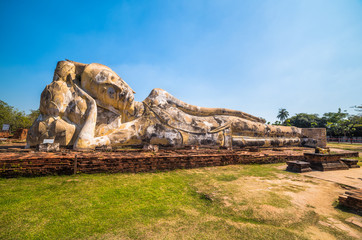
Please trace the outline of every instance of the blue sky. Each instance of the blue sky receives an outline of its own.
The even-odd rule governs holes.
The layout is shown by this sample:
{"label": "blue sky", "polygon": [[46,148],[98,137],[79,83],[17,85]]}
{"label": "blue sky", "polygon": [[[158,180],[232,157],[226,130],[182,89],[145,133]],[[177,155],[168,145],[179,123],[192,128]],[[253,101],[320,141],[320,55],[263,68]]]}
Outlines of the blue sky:
{"label": "blue sky", "polygon": [[344,0],[319,0],[281,1],[275,0],[231,1],[227,0],[149,1],[12,1],[0,0],[0,99],[21,110],[28,111],[39,107],[40,95],[45,86],[51,82],[56,62],[65,58],[84,63],[98,62],[110,66],[136,91],[135,99],[142,102],[153,88],[163,88],[178,98],[191,104],[208,107],[224,107],[243,111],[274,122],[279,108],[286,108],[291,115],[302,112],[321,114],[341,108],[353,112],[349,107],[362,103],[362,1]]}

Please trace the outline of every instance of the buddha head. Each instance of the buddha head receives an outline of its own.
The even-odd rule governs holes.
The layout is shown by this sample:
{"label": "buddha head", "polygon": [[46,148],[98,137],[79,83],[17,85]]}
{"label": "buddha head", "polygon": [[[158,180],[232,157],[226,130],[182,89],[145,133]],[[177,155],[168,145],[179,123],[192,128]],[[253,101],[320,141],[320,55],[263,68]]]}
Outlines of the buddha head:
{"label": "buddha head", "polygon": [[101,106],[108,108],[112,108],[123,113],[132,115],[134,111],[134,92],[123,79],[122,79],[112,70],[108,67],[97,63],[93,63],[86,66],[81,76],[81,87],[90,95],[95,99],[103,105]]}

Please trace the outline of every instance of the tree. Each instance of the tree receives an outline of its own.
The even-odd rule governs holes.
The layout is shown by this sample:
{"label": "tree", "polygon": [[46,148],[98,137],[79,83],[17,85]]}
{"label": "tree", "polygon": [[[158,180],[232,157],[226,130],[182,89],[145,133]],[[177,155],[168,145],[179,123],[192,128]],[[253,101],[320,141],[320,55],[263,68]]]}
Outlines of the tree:
{"label": "tree", "polygon": [[282,122],[283,123],[285,119],[286,121],[287,117],[288,119],[289,113],[285,108],[281,108],[280,107],[279,112],[277,116],[278,120],[279,118],[281,123]]}
{"label": "tree", "polygon": [[39,109],[37,110],[31,110],[29,111],[32,113],[28,114],[28,117],[32,123],[38,118],[40,114],[40,110]]}
{"label": "tree", "polygon": [[19,128],[29,128],[32,124],[34,120],[35,114],[39,114],[38,110],[33,110],[31,114],[27,115],[24,112],[20,111],[9,105],[5,102],[0,100],[0,128],[1,128],[3,124],[10,124],[11,128],[11,132],[15,131]]}
{"label": "tree", "polygon": [[13,114],[13,107],[10,106],[6,103],[0,100],[0,126],[1,128],[3,124],[10,124],[11,119]]}
{"label": "tree", "polygon": [[323,118],[322,116],[321,122],[323,122],[325,127],[327,128],[327,135],[332,136],[338,136],[345,135],[347,130],[346,124],[345,121],[347,120],[348,114],[349,113],[344,112],[343,113],[339,107],[338,112],[332,112],[324,113]]}
{"label": "tree", "polygon": [[[282,119],[285,121],[276,121],[273,125],[295,126],[301,128],[327,128],[327,136],[333,136],[338,137],[342,136],[349,137],[358,137],[362,136],[362,110],[362,106],[353,106],[357,112],[361,112],[355,115],[350,115],[345,111],[343,111],[339,108],[337,112],[330,112],[324,113],[322,117],[320,117],[316,114],[299,113],[287,119]],[[286,110],[282,108],[279,111],[278,118],[281,119],[284,114],[285,114]]]}
{"label": "tree", "polygon": [[321,127],[320,119],[317,114],[297,113],[299,114],[297,114],[286,120],[290,125],[295,126],[301,128],[306,128]]}
{"label": "tree", "polygon": [[357,136],[361,136],[362,134],[362,116],[354,115],[352,115],[347,118],[349,119],[344,120],[342,124],[343,125],[344,135],[346,135],[352,139],[352,137]]}

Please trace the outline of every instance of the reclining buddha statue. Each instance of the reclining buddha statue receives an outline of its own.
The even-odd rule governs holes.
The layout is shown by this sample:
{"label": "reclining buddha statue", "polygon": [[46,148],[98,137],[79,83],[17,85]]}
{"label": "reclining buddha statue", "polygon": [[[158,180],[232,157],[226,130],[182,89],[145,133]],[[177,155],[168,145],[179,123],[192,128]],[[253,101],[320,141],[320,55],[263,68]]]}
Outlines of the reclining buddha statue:
{"label": "reclining buddha statue", "polygon": [[176,98],[162,89],[153,89],[148,97],[142,103],[134,100],[134,92],[127,83],[108,67],[97,63],[84,64],[67,60],[59,61],[56,67],[52,83],[46,86],[41,95],[40,106],[40,115],[30,128],[27,140],[28,147],[33,147],[43,142],[44,139],[53,139],[62,146],[72,147],[76,150],[84,150],[106,145],[147,145],[147,144],[176,147],[191,146],[216,146],[231,147],[258,146],[262,147],[296,145],[300,144],[301,138],[301,129],[294,127],[266,125],[264,120],[243,112],[221,108],[205,108],[188,104]]}

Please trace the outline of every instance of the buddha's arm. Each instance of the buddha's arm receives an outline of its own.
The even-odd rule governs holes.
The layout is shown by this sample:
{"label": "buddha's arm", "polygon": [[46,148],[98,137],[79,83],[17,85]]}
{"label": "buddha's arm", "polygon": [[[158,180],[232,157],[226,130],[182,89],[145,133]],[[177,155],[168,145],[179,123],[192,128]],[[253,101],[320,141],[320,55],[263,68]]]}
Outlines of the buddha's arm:
{"label": "buddha's arm", "polygon": [[87,109],[85,114],[84,115],[84,122],[82,125],[76,140],[75,141],[73,148],[77,150],[92,148],[93,148],[95,144],[94,141],[94,136],[97,117],[97,106],[95,100],[91,97],[84,91],[76,85],[73,86],[75,86],[75,90],[78,96],[84,99],[87,103]]}
{"label": "buddha's arm", "polygon": [[222,108],[210,108],[200,107],[188,104],[176,98],[167,92],[161,89],[153,89],[150,94],[145,100],[145,104],[155,104],[161,107],[165,104],[170,104],[174,105],[181,110],[191,115],[200,116],[206,116],[223,115],[239,117],[245,119],[256,122],[264,123],[266,122],[262,119],[246,113],[239,111]]}

